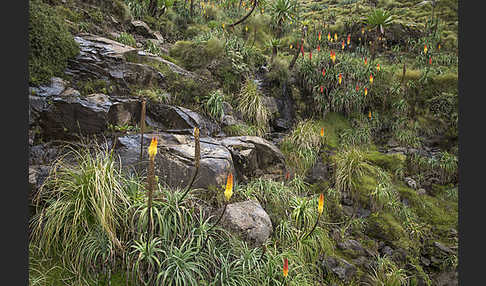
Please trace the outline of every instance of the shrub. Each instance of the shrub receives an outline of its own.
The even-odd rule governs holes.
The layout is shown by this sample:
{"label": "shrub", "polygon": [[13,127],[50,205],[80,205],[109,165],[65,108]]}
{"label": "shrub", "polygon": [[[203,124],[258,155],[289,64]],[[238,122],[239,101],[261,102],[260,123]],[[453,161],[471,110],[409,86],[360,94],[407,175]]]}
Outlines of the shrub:
{"label": "shrub", "polygon": [[169,55],[175,58],[182,63],[185,68],[189,70],[193,70],[205,67],[209,63],[214,59],[222,56],[223,52],[223,44],[219,40],[215,39],[209,39],[208,41],[200,42],[183,41],[179,41],[174,44],[169,51]]}
{"label": "shrub", "polygon": [[79,46],[74,40],[73,36],[69,33],[67,25],[63,19],[57,14],[53,8],[39,1],[30,1],[29,10],[29,84],[38,85],[48,83],[51,77],[56,76],[62,76],[69,59],[77,55],[79,51]]}
{"label": "shrub", "polygon": [[117,41],[125,45],[132,46],[130,47],[134,47],[136,46],[136,42],[133,36],[132,35],[125,32],[123,32],[118,36]]}

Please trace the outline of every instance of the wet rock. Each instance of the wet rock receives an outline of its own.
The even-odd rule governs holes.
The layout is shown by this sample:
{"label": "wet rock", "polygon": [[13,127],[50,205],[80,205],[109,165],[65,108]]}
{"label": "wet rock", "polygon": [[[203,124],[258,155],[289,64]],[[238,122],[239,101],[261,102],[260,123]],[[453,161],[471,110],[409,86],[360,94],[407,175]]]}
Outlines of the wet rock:
{"label": "wet rock", "polygon": [[256,245],[262,245],[269,237],[272,234],[273,230],[272,224],[269,216],[257,201],[250,200],[247,201],[230,204],[227,207],[222,219],[222,223],[224,227],[236,232],[248,241]]}

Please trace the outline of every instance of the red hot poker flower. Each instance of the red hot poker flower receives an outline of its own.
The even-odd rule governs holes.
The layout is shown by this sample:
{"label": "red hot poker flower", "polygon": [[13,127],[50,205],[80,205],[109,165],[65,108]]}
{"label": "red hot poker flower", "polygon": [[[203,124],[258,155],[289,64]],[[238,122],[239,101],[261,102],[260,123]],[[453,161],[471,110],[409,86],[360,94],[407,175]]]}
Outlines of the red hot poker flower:
{"label": "red hot poker flower", "polygon": [[288,264],[288,259],[286,258],[284,258],[283,272],[283,276],[286,277],[288,276],[288,269],[289,271]]}
{"label": "red hot poker flower", "polygon": [[365,57],[364,62],[365,65],[367,65],[367,57]]}
{"label": "red hot poker flower", "polygon": [[318,39],[320,42],[321,38],[321,31],[319,31],[318,35]]}
{"label": "red hot poker flower", "polygon": [[317,51],[320,52],[320,45],[317,46]]}
{"label": "red hot poker flower", "polygon": [[345,47],[345,43],[343,39],[341,46],[342,46],[342,49],[343,51]]}
{"label": "red hot poker flower", "polygon": [[430,57],[429,60],[429,65],[433,64],[432,63],[432,57]]}
{"label": "red hot poker flower", "polygon": [[349,34],[348,33],[347,40],[347,45],[351,44],[350,43],[350,39],[351,35]]}
{"label": "red hot poker flower", "polygon": [[320,86],[320,92],[323,93],[323,86]]}
{"label": "red hot poker flower", "polygon": [[325,69],[323,67],[322,72],[322,76],[324,77],[326,73]]}
{"label": "red hot poker flower", "polygon": [[356,92],[360,91],[359,90],[359,87],[357,83],[356,88]]}

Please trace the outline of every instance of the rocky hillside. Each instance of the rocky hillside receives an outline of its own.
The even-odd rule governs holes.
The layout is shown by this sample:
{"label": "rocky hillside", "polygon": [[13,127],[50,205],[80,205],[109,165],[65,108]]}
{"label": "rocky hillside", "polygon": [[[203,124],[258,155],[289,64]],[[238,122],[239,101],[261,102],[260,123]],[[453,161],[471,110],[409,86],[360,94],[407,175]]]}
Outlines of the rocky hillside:
{"label": "rocky hillside", "polygon": [[29,0],[29,158],[30,208],[29,285],[264,285],[458,285],[458,116],[457,1],[310,1],[272,0],[263,1]]}

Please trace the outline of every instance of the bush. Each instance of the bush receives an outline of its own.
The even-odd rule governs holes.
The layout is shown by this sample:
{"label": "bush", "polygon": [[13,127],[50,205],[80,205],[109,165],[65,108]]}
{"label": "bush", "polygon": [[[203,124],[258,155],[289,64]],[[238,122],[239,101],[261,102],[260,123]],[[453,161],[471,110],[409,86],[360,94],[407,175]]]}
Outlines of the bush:
{"label": "bush", "polygon": [[56,76],[62,76],[69,59],[77,55],[79,51],[79,47],[70,33],[66,24],[62,18],[57,14],[53,8],[39,1],[31,1],[29,8],[29,84],[38,85],[48,83],[51,77]]}
{"label": "bush", "polygon": [[132,35],[125,32],[123,32],[118,36],[117,41],[125,45],[132,46],[130,47],[135,47],[136,45],[136,41]]}
{"label": "bush", "polygon": [[185,68],[189,70],[193,70],[204,67],[208,64],[214,59],[222,56],[223,52],[223,44],[219,40],[215,39],[209,39],[208,41],[204,42],[195,43],[190,41],[179,41],[175,43],[169,51],[169,55],[175,58],[181,62]]}
{"label": "bush", "polygon": [[258,133],[261,135],[266,131],[268,123],[270,120],[271,115],[269,110],[265,105],[263,95],[258,88],[257,84],[253,80],[248,78],[245,83],[240,92],[239,96],[238,109],[242,114],[245,119],[259,127],[260,132]]}

